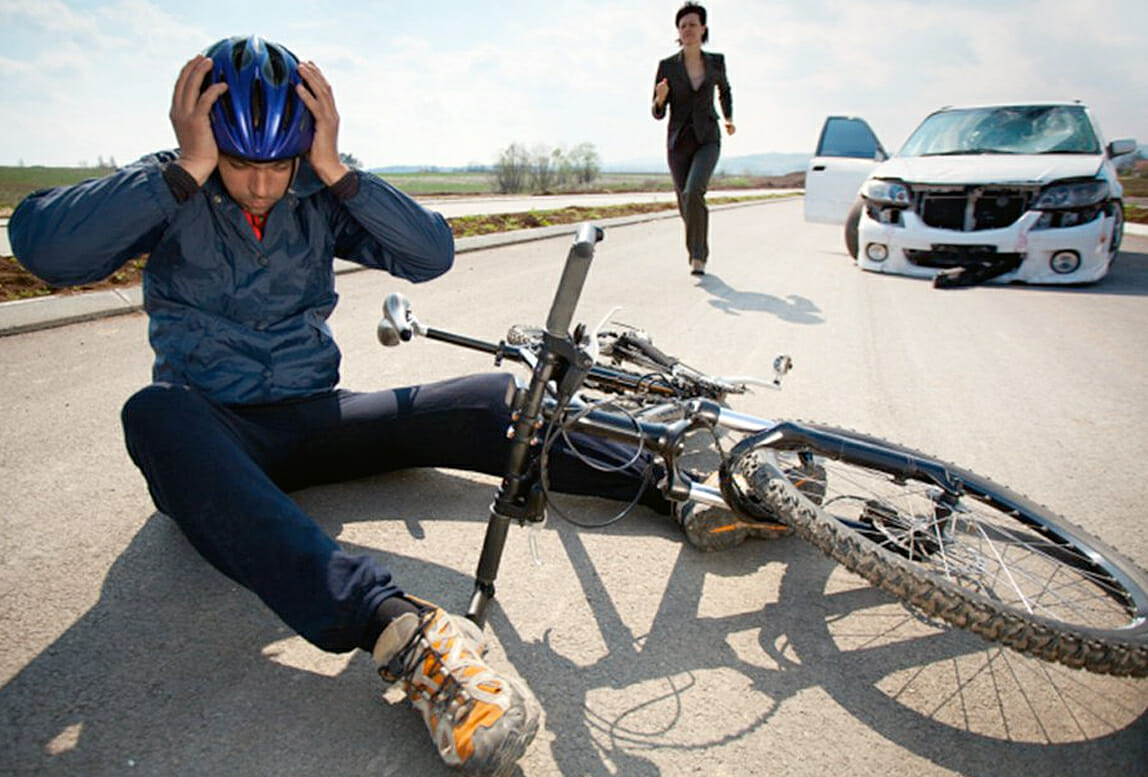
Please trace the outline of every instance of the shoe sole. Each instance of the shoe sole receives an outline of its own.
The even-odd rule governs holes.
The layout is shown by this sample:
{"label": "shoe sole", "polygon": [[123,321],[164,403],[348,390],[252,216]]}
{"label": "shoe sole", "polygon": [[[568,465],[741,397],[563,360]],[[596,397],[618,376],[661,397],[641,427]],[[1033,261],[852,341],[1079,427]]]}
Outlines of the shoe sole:
{"label": "shoe sole", "polygon": [[533,697],[516,678],[507,678],[508,683],[517,695],[522,699],[525,718],[522,731],[507,735],[496,750],[492,752],[480,764],[472,759],[461,766],[460,771],[469,777],[509,777],[536,736],[540,722],[540,707],[530,703]]}
{"label": "shoe sole", "polygon": [[791,535],[793,529],[785,524],[775,523],[742,521],[727,511],[716,508],[705,508],[699,515],[696,511],[697,505],[688,504],[680,508],[684,514],[679,518],[683,530],[690,545],[705,552],[725,550],[741,544],[750,537],[761,539],[775,539]]}

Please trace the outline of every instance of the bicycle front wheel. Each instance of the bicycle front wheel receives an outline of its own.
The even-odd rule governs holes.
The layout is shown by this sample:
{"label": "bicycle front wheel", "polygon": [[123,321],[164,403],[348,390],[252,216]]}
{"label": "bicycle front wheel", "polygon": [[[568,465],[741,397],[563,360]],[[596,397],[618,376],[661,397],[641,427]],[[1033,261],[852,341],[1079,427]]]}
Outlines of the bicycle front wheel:
{"label": "bicycle front wheel", "polygon": [[1112,548],[1033,501],[980,475],[881,439],[823,425],[785,424],[744,443],[733,454],[753,463],[750,476],[755,492],[802,537],[843,565],[921,611],[1029,655],[1102,674],[1148,677],[1148,575]]}

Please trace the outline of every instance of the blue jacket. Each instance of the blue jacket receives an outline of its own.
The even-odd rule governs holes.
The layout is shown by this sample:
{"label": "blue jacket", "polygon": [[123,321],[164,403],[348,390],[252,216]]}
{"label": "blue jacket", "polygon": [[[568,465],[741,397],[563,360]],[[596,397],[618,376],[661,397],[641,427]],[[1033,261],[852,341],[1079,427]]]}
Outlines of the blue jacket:
{"label": "blue jacket", "polygon": [[446,272],[453,263],[454,245],[450,227],[440,214],[429,211],[373,174],[358,173],[358,191],[344,200],[325,187],[304,160],[288,194],[268,212],[263,240],[259,242],[238,205],[228,196],[217,173],[186,201],[180,204],[163,176],[163,163],[174,160],[174,153],[162,151],[101,179],[35,192],[20,203],[10,219],[9,232],[15,257],[29,270],[51,284],[65,286],[99,281],[142,252],[150,254],[144,273],[144,306],[150,318],[149,337],[155,356],[153,380],[192,386],[224,404],[264,403],[328,391],[338,383],[340,355],[326,322],[335,305],[333,258],[337,256],[419,283]]}

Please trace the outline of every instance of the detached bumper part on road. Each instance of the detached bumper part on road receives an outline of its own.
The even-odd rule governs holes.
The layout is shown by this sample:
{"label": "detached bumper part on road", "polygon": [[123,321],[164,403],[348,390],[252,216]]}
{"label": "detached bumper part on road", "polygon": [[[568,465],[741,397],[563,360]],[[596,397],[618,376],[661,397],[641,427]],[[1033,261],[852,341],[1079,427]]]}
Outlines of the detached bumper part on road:
{"label": "detached bumper part on road", "polygon": [[960,231],[930,227],[911,209],[901,211],[901,224],[880,223],[863,211],[859,225],[858,266],[865,270],[931,279],[944,269],[997,259],[1016,268],[989,279],[995,283],[1071,284],[1096,282],[1107,274],[1110,264],[1110,249],[1114,220],[1105,214],[1077,227],[1037,228],[1042,213],[1028,210],[1008,227],[970,231]]}

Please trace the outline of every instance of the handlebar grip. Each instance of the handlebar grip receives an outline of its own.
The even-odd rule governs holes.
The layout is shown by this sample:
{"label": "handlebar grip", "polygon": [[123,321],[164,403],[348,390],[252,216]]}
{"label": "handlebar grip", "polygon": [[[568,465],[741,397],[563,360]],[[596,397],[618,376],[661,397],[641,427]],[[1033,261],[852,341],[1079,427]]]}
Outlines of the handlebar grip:
{"label": "handlebar grip", "polygon": [[638,350],[657,364],[666,369],[671,369],[681,361],[679,359],[672,357],[665,353],[648,341],[640,338],[631,336],[629,333],[624,333],[618,338],[621,342]]}
{"label": "handlebar grip", "polygon": [[594,252],[595,244],[604,238],[604,230],[590,223],[584,223],[579,226],[574,243],[570,249],[546,323],[546,331],[553,337],[567,337],[576,306],[579,300]]}

